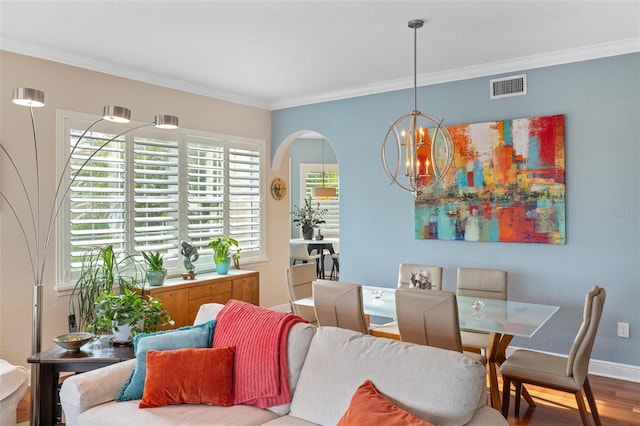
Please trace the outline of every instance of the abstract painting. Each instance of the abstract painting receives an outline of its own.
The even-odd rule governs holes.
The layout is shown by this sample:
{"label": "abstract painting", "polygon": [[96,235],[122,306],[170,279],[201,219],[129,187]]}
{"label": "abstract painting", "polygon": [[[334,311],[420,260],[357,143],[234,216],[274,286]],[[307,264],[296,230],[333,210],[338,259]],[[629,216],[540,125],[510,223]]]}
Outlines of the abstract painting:
{"label": "abstract painting", "polygon": [[434,187],[423,187],[415,202],[415,239],[421,239],[558,244],[566,244],[565,202],[564,115],[547,116],[448,126],[454,140],[455,152],[454,163],[444,180]]}

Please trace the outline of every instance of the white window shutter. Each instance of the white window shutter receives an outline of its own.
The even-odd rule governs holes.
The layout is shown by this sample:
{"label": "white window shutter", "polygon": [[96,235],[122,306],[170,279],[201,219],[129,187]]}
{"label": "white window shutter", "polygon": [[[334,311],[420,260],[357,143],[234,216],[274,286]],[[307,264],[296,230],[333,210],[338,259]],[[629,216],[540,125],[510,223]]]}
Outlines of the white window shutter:
{"label": "white window shutter", "polygon": [[165,259],[176,257],[176,249],[178,245],[178,184],[179,180],[178,159],[178,141],[162,140],[152,138],[136,136],[134,144],[133,174],[134,248],[135,252],[150,251],[158,251],[162,253]]}
{"label": "white window shutter", "polygon": [[[125,180],[126,170],[125,166],[126,156],[124,140],[113,141],[96,154],[99,148],[116,135],[93,132],[86,135],[74,150],[69,163],[70,179],[74,179],[69,191],[69,212],[70,224],[69,234],[71,267],[79,267],[84,252],[95,246],[112,244],[116,253],[125,250],[126,233],[125,224],[125,195],[126,189]],[[81,131],[72,131],[68,141],[72,150],[82,133]],[[83,170],[78,171],[86,161]]]}

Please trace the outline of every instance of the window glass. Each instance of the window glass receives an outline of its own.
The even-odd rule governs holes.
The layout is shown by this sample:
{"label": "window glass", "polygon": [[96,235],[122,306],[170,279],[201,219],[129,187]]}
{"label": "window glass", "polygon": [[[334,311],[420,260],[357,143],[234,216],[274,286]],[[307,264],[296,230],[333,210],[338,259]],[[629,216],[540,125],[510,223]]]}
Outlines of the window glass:
{"label": "window glass", "polygon": [[321,233],[328,237],[338,237],[340,229],[339,213],[340,205],[339,172],[337,164],[324,164],[324,184],[322,177],[323,164],[316,164],[306,163],[301,165],[301,173],[300,175],[303,180],[300,185],[302,190],[301,199],[310,198],[312,188],[319,187],[331,187],[336,188],[336,197],[329,199],[313,199],[314,207],[318,202],[321,208],[328,209],[324,216],[325,224],[320,225]]}

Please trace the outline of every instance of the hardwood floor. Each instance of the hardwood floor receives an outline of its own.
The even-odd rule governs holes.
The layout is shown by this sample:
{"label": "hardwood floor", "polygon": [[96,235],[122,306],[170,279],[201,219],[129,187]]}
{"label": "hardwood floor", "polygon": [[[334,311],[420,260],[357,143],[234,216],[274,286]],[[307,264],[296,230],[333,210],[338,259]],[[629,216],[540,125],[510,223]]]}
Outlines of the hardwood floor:
{"label": "hardwood floor", "polygon": [[[640,383],[627,382],[598,376],[588,376],[596,400],[599,414],[603,426],[640,426]],[[535,408],[529,408],[525,400],[521,402],[519,419],[514,417],[514,405],[515,397],[512,391],[508,421],[510,425],[551,425],[555,426],[572,425],[581,425],[580,415],[577,409],[576,401],[573,394],[548,389],[530,385],[525,386],[534,399],[537,405]],[[592,416],[590,418],[591,424],[594,424]]]}
{"label": "hardwood floor", "polygon": [[[640,426],[640,383],[636,383],[595,376],[590,376],[590,382],[596,399],[601,421],[603,426]],[[574,396],[570,394],[527,385],[528,392],[535,398],[537,406],[531,410],[527,405],[526,401],[521,401],[521,410],[519,419],[513,416],[514,395],[512,395],[508,421],[510,425],[516,425],[547,426],[580,425],[581,423]],[[18,422],[29,421],[29,394],[28,392],[18,407]]]}

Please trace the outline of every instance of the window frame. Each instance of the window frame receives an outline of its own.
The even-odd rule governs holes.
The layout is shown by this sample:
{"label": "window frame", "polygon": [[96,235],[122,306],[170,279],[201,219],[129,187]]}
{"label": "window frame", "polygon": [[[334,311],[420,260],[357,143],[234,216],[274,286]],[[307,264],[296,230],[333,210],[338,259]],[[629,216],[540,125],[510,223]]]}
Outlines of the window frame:
{"label": "window frame", "polygon": [[[337,190],[337,194],[336,198],[338,207],[336,212],[337,222],[337,232],[332,232],[333,228],[326,232],[322,231],[323,235],[330,237],[339,237],[340,229],[340,188],[339,165],[336,163],[300,163],[300,185],[299,183],[300,190],[299,197],[301,206],[306,198],[310,196],[312,186],[307,187],[307,173],[321,173],[323,169],[325,173],[338,173]],[[313,203],[319,202],[323,208],[322,204],[330,200],[315,200],[314,198]],[[319,228],[322,230],[324,226],[320,225]],[[302,229],[298,228],[301,236]]]}
{"label": "window frame", "polygon": [[[161,138],[168,135],[167,140],[173,139],[178,141],[178,238],[175,242],[175,255],[164,260],[170,276],[176,276],[185,271],[179,251],[179,241],[190,240],[187,236],[188,212],[187,197],[187,144],[195,141],[214,140],[222,145],[225,160],[224,187],[224,234],[227,235],[230,226],[229,209],[229,165],[228,160],[231,149],[249,149],[257,152],[259,157],[258,197],[256,202],[259,207],[259,230],[258,247],[252,256],[247,256],[243,250],[241,261],[243,266],[266,261],[266,214],[265,187],[267,168],[265,141],[260,139],[180,128],[175,130],[161,130],[150,126],[135,130],[124,135],[126,153],[134,153],[133,139],[135,135],[145,137],[149,136]],[[55,223],[54,237],[56,241],[55,248],[56,281],[55,290],[61,294],[67,293],[72,290],[78,277],[78,271],[71,268],[70,199],[68,194],[61,203]],[[101,117],[96,115],[72,111],[56,110],[56,141],[55,166],[57,179],[61,179],[65,183],[69,182],[69,166],[65,166],[70,154],[69,141],[71,129],[83,130]],[[128,253],[136,254],[133,230],[134,206],[133,182],[127,182],[125,198],[126,241],[125,246]],[[102,133],[121,133],[127,129],[142,125],[142,122],[131,122],[125,125],[102,121],[91,130]],[[199,248],[199,258],[195,265],[198,273],[216,271],[211,250]],[[131,157],[127,157],[125,174],[128,180],[133,178],[133,162]],[[63,184],[57,202],[64,194],[67,185]]]}

